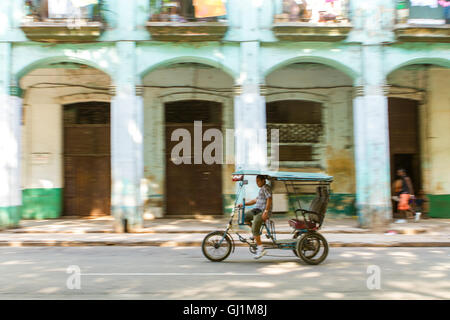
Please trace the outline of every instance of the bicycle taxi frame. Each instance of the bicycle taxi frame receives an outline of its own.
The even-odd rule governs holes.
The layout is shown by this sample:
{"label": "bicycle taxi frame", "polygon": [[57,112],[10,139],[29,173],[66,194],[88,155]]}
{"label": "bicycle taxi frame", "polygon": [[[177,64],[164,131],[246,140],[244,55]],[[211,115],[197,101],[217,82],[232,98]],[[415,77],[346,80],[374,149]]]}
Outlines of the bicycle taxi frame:
{"label": "bicycle taxi frame", "polygon": [[[236,215],[238,225],[245,225],[245,199],[242,200],[243,204],[240,209],[237,205],[241,194],[249,182],[243,178],[250,176],[263,175],[271,184],[278,183],[283,183],[288,196],[296,196],[295,200],[297,208],[294,210],[296,218],[288,221],[293,230],[291,238],[285,239],[277,239],[275,224],[270,218],[263,223],[262,230],[270,241],[268,246],[265,242],[265,249],[273,249],[292,250],[294,254],[308,264],[316,265],[324,261],[328,254],[328,244],[326,240],[318,231],[321,227],[324,219],[329,199],[330,187],[333,177],[318,173],[290,172],[283,172],[259,170],[242,170],[233,173],[233,180],[239,183],[233,211],[226,229],[212,232],[205,236],[202,245],[202,250],[205,257],[214,262],[222,261],[228,257],[235,248],[235,240],[231,235],[231,231],[237,236],[237,240],[248,245],[251,253],[256,253],[256,243],[252,240],[246,238],[233,229]],[[315,196],[310,205],[308,210],[302,208],[300,200],[298,196],[306,190],[314,189]],[[298,213],[302,214],[300,219]]]}

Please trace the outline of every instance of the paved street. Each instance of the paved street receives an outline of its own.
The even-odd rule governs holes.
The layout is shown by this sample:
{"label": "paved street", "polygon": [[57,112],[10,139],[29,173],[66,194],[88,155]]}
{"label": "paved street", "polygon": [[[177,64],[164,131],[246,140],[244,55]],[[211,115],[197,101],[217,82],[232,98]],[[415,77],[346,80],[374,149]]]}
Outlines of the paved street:
{"label": "paved street", "polygon": [[[268,253],[277,257],[267,256],[255,262],[247,248],[238,248],[225,262],[211,263],[204,258],[199,247],[1,247],[0,251],[0,299],[109,299],[113,298],[126,299],[450,299],[450,248],[331,248],[328,258],[322,265],[316,266],[305,265],[288,251],[273,250]],[[66,285],[69,276],[66,272],[69,265],[78,265],[81,270],[81,289],[69,290]],[[369,290],[367,286],[368,266],[379,266],[381,273],[380,289]]]}

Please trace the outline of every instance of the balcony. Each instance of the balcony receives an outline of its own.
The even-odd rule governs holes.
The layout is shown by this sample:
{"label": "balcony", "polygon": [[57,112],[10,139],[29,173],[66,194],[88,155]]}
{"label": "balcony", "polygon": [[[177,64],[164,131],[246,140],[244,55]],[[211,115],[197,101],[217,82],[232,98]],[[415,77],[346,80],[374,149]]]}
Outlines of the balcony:
{"label": "balcony", "polygon": [[428,6],[426,2],[420,1],[397,0],[396,23],[394,30],[398,40],[404,42],[450,42],[450,1],[446,0],[439,0],[434,3],[428,2]]}
{"label": "balcony", "polygon": [[64,1],[58,0],[32,0],[26,2],[26,14],[22,21],[21,28],[28,38],[33,41],[56,43],[63,43],[92,42],[97,40],[101,33],[103,28],[100,11],[102,0],[68,0]]}
{"label": "balcony", "polygon": [[159,41],[220,41],[224,36],[227,30],[228,26],[226,18],[226,9],[224,0],[181,0],[177,1],[155,0],[151,0],[151,17],[147,24],[147,28],[151,34],[153,39]]}
{"label": "balcony", "polygon": [[345,39],[352,28],[348,18],[348,10],[349,0],[283,0],[282,3],[281,13],[276,14],[274,18],[273,31],[279,40],[292,41],[341,41]]}

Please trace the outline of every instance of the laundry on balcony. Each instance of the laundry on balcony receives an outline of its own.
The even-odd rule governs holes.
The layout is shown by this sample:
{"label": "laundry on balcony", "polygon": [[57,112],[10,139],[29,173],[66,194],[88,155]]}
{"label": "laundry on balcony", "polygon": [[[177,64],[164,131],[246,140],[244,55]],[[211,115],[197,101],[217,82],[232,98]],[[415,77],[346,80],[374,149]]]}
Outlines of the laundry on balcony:
{"label": "laundry on balcony", "polygon": [[46,21],[48,19],[85,19],[90,20],[94,19],[94,12],[99,10],[100,0],[27,0],[25,3],[25,9],[27,14],[28,20]]}
{"label": "laundry on balcony", "polygon": [[438,6],[438,0],[410,0],[411,6],[421,6],[433,8],[437,8]]}
{"label": "laundry on balcony", "polygon": [[96,40],[101,34],[103,27],[103,23],[101,17],[102,0],[27,0],[25,3],[26,16],[22,18],[21,28],[29,40],[55,43],[74,42],[88,42]]}
{"label": "laundry on balcony", "polygon": [[410,0],[409,3],[410,4],[409,9],[408,24],[435,25],[441,25],[446,23],[446,19],[445,10],[446,10],[442,4],[443,1],[435,0]]}
{"label": "laundry on balcony", "polygon": [[191,22],[198,21],[211,22],[225,20],[223,19],[226,14],[225,0],[180,0],[176,1],[164,0],[150,0],[151,14],[151,21],[159,21],[164,22],[168,21],[173,22]]}
{"label": "laundry on balcony", "polygon": [[223,0],[193,0],[193,4],[195,8],[195,17],[198,18],[217,17],[226,15],[226,9]]}

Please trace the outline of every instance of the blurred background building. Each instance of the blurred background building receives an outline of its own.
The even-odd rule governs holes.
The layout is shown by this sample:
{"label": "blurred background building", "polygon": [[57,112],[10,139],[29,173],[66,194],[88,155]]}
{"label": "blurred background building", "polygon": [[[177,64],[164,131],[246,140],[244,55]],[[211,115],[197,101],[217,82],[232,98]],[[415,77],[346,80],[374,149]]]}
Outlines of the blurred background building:
{"label": "blurred background building", "polygon": [[[399,167],[405,168],[412,179],[416,191],[423,190],[430,200],[430,217],[450,217],[450,129],[450,49],[449,0],[178,0],[1,0],[0,9],[0,226],[16,226],[20,219],[44,219],[71,216],[79,217],[113,215],[119,230],[126,220],[129,227],[140,226],[144,215],[159,217],[221,216],[230,212],[233,204],[235,187],[230,177],[235,168],[249,168],[251,156],[269,154],[270,140],[256,151],[250,148],[253,143],[250,137],[237,135],[235,145],[237,164],[174,165],[171,161],[171,133],[178,127],[194,132],[194,121],[203,121],[203,129],[280,129],[279,170],[324,172],[334,176],[329,214],[357,215],[362,226],[371,226],[388,221],[392,217],[391,184]],[[285,212],[288,200],[277,196],[276,209]]]}

